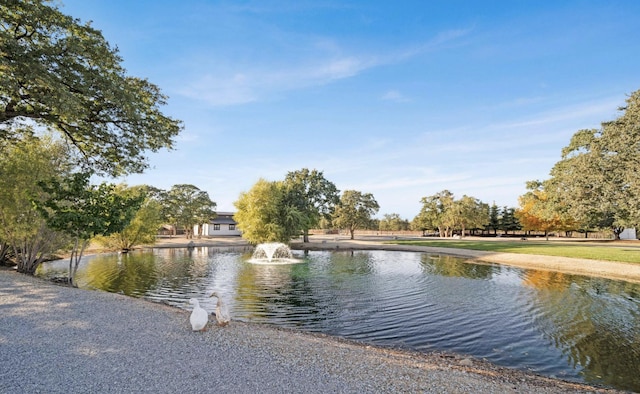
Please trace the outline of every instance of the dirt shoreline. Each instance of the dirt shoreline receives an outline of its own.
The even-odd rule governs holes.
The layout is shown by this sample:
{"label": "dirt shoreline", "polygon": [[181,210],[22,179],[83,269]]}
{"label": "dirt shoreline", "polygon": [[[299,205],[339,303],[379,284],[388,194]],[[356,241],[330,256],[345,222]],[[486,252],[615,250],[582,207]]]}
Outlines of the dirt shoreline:
{"label": "dirt shoreline", "polygon": [[[295,240],[290,243],[291,249],[306,250],[378,250],[422,252],[457,256],[470,259],[474,262],[502,264],[527,269],[534,269],[605,278],[609,279],[640,283],[640,264],[550,256],[480,251],[464,249],[391,244],[386,242],[395,239],[391,237],[365,237],[352,240],[344,237],[313,235],[309,242],[305,243],[300,240]],[[191,245],[195,247],[249,247],[249,243],[238,237],[228,237],[206,238],[188,240],[184,237],[160,238],[156,244],[147,246],[152,248],[185,247]]]}

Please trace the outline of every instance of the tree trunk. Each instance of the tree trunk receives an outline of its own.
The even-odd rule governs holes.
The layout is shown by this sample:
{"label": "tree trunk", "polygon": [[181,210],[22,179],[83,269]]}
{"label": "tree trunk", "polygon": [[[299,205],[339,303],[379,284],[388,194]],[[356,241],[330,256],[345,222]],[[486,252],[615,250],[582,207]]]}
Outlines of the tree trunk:
{"label": "tree trunk", "polygon": [[0,240],[0,264],[4,263],[6,261],[9,254],[10,249],[10,245],[8,243],[2,242]]}
{"label": "tree trunk", "polygon": [[[72,251],[69,264],[69,285],[73,287],[78,287],[76,281],[75,283],[75,278],[83,253],[89,242],[89,240],[84,240],[76,239],[73,251]],[[83,243],[80,246],[80,241]],[[78,250],[79,245],[80,249]]]}
{"label": "tree trunk", "polygon": [[354,239],[354,235],[355,229],[349,229],[350,235],[350,239],[352,240]]}
{"label": "tree trunk", "polygon": [[17,271],[25,274],[34,275],[37,268],[44,260],[47,255],[51,252],[55,237],[55,233],[47,229],[43,222],[38,228],[36,234],[17,240],[11,241],[11,247],[15,256],[17,264]]}
{"label": "tree trunk", "polygon": [[309,241],[309,231],[308,229],[304,229],[303,232],[303,241],[304,243],[308,243]]}
{"label": "tree trunk", "polygon": [[624,231],[624,227],[613,227],[613,231],[615,240],[619,240],[621,239],[620,236],[623,231]]}

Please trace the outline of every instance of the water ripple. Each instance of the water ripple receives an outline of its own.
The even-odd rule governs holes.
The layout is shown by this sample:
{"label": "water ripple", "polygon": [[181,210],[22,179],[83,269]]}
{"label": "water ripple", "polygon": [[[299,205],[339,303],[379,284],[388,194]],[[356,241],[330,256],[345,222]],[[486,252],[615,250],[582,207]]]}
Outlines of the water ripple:
{"label": "water ripple", "polygon": [[[215,310],[214,300],[207,297],[215,290],[228,302],[235,320],[265,323],[330,334],[368,343],[420,351],[447,350],[486,359],[498,364],[577,381],[608,385],[626,390],[640,390],[640,334],[640,285],[543,271],[525,270],[489,264],[473,264],[460,258],[420,253],[369,251],[296,253],[295,258],[305,262],[292,265],[255,265],[246,263],[247,253],[209,248],[175,249],[125,255],[98,256],[86,259],[77,276],[83,286],[138,296],[189,310],[188,298],[198,297],[205,308]],[[63,262],[44,265],[41,275],[59,275],[67,267]]]}

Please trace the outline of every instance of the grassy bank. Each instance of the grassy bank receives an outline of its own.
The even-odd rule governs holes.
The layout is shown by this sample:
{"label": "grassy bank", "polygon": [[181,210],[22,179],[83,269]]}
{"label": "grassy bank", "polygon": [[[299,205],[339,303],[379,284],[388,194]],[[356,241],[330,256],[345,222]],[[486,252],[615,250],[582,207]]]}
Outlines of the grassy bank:
{"label": "grassy bank", "polygon": [[564,242],[529,241],[494,241],[472,240],[438,240],[402,241],[392,241],[388,243],[410,245],[477,250],[493,252],[512,253],[553,256],[600,260],[633,263],[640,264],[640,247],[636,244],[631,245],[609,244],[592,244]]}

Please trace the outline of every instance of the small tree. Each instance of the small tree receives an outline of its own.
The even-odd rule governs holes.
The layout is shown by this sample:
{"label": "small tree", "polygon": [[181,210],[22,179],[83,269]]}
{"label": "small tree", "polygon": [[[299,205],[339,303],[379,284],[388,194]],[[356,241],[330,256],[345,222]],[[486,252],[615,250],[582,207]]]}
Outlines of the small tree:
{"label": "small tree", "polygon": [[515,216],[522,225],[525,231],[543,231],[547,240],[550,231],[563,231],[568,232],[574,230],[579,227],[577,221],[571,216],[566,213],[562,206],[553,204],[549,199],[541,181],[527,181],[526,186],[529,191],[525,194],[519,197],[519,202],[520,208],[515,211]]}
{"label": "small tree", "polygon": [[342,195],[333,216],[333,222],[337,227],[349,229],[350,235],[350,239],[354,239],[354,231],[358,228],[366,227],[370,222],[373,215],[379,211],[379,205],[371,193],[363,193],[353,190],[345,190]]}
{"label": "small tree", "polygon": [[488,232],[493,231],[493,234],[496,235],[497,231],[500,227],[500,212],[498,206],[494,203],[490,206],[489,213],[489,218],[488,222],[484,227]]}
{"label": "small tree", "polygon": [[145,244],[150,244],[155,242],[158,229],[162,223],[161,206],[159,202],[148,194],[145,186],[129,188],[118,189],[118,193],[134,197],[137,196],[144,198],[144,200],[131,221],[123,230],[104,237],[98,237],[98,241],[108,248],[125,252],[133,249],[136,245]]}
{"label": "small tree", "polygon": [[122,231],[131,220],[142,203],[142,199],[138,196],[123,196],[115,191],[116,187],[112,184],[103,183],[98,186],[89,185],[90,173],[76,173],[61,181],[54,179],[47,182],[42,181],[38,183],[44,192],[48,194],[48,198],[38,204],[38,209],[47,222],[48,226],[71,236],[74,241],[69,262],[69,272],[68,279],[70,285],[77,286],[74,278],[84,251],[90,240],[97,235],[107,236],[116,232]]}
{"label": "small tree", "polygon": [[64,144],[47,135],[38,138],[32,135],[25,129],[23,138],[5,147],[0,147],[0,259],[4,260],[10,256],[17,265],[18,273],[34,274],[39,265],[65,243],[69,239],[50,229],[34,207],[33,200],[39,201],[43,196],[37,185],[38,181],[65,174],[69,170],[70,164],[67,159],[67,150]]}

